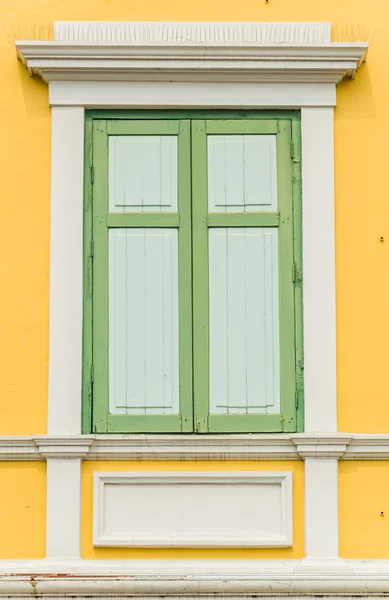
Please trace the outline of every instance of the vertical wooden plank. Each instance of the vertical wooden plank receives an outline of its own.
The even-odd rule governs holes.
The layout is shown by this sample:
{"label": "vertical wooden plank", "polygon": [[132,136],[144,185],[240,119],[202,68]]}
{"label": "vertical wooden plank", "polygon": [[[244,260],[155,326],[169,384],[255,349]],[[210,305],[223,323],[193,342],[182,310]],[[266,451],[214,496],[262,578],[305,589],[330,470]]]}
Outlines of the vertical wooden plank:
{"label": "vertical wooden plank", "polygon": [[194,265],[194,256],[192,268],[192,227],[191,150],[191,132],[189,120],[180,120],[178,141],[178,190],[180,221],[180,225],[178,233],[178,270],[179,292],[179,375],[181,429],[184,433],[193,431],[194,425],[193,392],[193,371],[195,367],[193,362],[192,301],[192,269]]}
{"label": "vertical wooden plank", "polygon": [[[228,414],[229,396],[228,373],[229,352],[228,323],[227,264],[228,256],[227,245],[228,241],[226,228],[217,228],[209,230],[209,307],[210,363],[209,367],[210,377],[210,412],[224,412]],[[223,404],[227,407],[219,410],[219,404]]]}
{"label": "vertical wooden plank", "polygon": [[[245,195],[244,164],[244,151],[243,142],[244,136],[240,135],[234,135],[232,136],[221,136],[223,143],[225,160],[224,175],[224,200],[226,212],[234,211],[234,207],[238,207],[244,211]],[[208,169],[208,176],[211,176],[211,169]],[[210,137],[207,142],[210,143]],[[219,176],[217,180],[221,179]]]}
{"label": "vertical wooden plank", "polygon": [[228,363],[227,367],[229,404],[233,406],[231,412],[235,414],[245,414],[247,401],[246,373],[247,357],[246,336],[247,332],[245,327],[246,315],[246,251],[245,244],[246,240],[245,230],[241,228],[226,229],[227,243],[227,254],[225,258],[227,266],[227,305],[228,319],[227,328],[228,350]]}
{"label": "vertical wooden plank", "polygon": [[109,387],[108,364],[109,360],[108,343],[109,328],[108,309],[108,292],[109,288],[108,275],[108,230],[106,226],[106,215],[108,208],[108,137],[106,133],[107,122],[103,120],[96,120],[93,124],[93,154],[94,176],[93,220],[94,256],[93,283],[93,352],[94,374],[93,411],[93,427],[96,432],[103,433],[107,432],[107,418],[109,410]]}
{"label": "vertical wooden plank", "polygon": [[209,233],[210,291],[210,413],[238,415],[277,413],[280,409],[279,373],[278,273],[277,229],[249,227],[244,228],[211,229]]}
{"label": "vertical wooden plank", "polygon": [[[278,246],[279,241],[278,230],[271,229],[263,231],[263,250],[264,254],[263,261],[265,269],[265,277],[266,285],[264,286],[265,298],[265,306],[264,333],[265,341],[264,346],[266,350],[264,358],[264,378],[266,382],[266,389],[264,395],[266,399],[266,412],[272,414],[280,412],[280,379],[281,375],[280,368],[280,330],[279,307],[279,269]],[[294,319],[291,313],[289,318]]]}
{"label": "vertical wooden plank", "polygon": [[280,368],[281,412],[283,416],[283,431],[296,431],[296,421],[295,390],[296,382],[295,373],[296,363],[295,344],[294,303],[293,266],[294,257],[293,236],[293,200],[292,177],[292,162],[290,152],[291,130],[291,122],[286,121],[279,121],[279,132],[277,136],[277,178],[279,206],[281,217],[279,231],[279,306],[280,338]]}
{"label": "vertical wooden plank", "polygon": [[[177,300],[178,294],[177,229],[143,229],[132,228],[110,230],[110,278],[109,306],[110,318],[110,414],[147,415],[179,414],[178,392],[178,319]],[[165,361],[165,353],[170,359]]]}
{"label": "vertical wooden plank", "polygon": [[303,335],[303,273],[302,250],[302,187],[301,158],[302,154],[301,143],[301,122],[293,120],[291,126],[292,126],[293,162],[293,220],[294,252],[295,272],[296,270],[294,295],[295,307],[295,340],[296,362],[296,393],[297,415],[297,431],[301,432],[304,431],[304,358]]}
{"label": "vertical wooden plank", "polygon": [[[172,232],[157,230],[146,231],[145,244],[144,284],[145,290],[145,310],[144,329],[145,347],[144,392],[145,414],[163,414],[163,408],[178,412],[178,404],[174,408],[165,404],[164,387],[163,351],[165,346],[164,342],[169,338],[170,351],[175,355],[174,361],[178,361],[178,339],[176,339],[178,326],[178,315],[176,315],[170,331],[165,331],[165,312],[172,308],[164,305],[164,297],[163,290],[165,285],[169,286],[172,283],[165,279],[165,263],[163,239],[166,236],[171,236]],[[174,396],[178,399],[178,380],[173,384],[176,389]],[[178,283],[176,279],[176,295],[178,292]],[[171,372],[168,377],[171,379]]]}
{"label": "vertical wooden plank", "polygon": [[92,119],[87,118],[85,122],[85,151],[84,162],[85,166],[84,183],[84,193],[83,266],[83,360],[82,383],[82,425],[81,430],[84,435],[92,432],[92,403],[93,399],[92,366],[93,353],[92,320],[92,312],[93,308],[92,297],[93,275],[92,239],[93,221],[93,186],[92,181],[93,149],[92,144],[93,124]]}
{"label": "vertical wooden plank", "polygon": [[132,359],[128,360],[128,318],[133,312],[129,308],[128,280],[126,268],[127,246],[127,235],[124,229],[109,230],[109,353],[109,398],[110,414],[124,413],[127,403],[129,365],[132,365]]}
{"label": "vertical wooden plank", "polygon": [[192,210],[193,218],[193,337],[194,359],[194,396],[195,430],[200,433],[206,433],[208,429],[209,397],[209,303],[208,233],[206,219],[208,201],[207,196],[207,143],[205,131],[205,122],[201,120],[192,121],[192,198],[193,206]]}

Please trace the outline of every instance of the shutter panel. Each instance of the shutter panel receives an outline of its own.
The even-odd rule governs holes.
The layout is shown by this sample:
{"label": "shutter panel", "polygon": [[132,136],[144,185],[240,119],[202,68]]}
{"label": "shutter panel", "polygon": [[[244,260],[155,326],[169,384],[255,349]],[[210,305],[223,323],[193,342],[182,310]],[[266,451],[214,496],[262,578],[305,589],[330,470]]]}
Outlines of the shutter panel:
{"label": "shutter panel", "polygon": [[217,414],[256,414],[279,413],[280,405],[278,267],[278,230],[271,228],[232,228],[213,228],[209,230],[210,331],[210,412]]}
{"label": "shutter panel", "polygon": [[189,123],[184,121],[101,121],[96,123],[94,133],[95,186],[93,226],[95,243],[93,302],[94,306],[94,402],[93,419],[95,431],[127,432],[135,431],[187,431],[192,429],[191,380],[191,288],[190,175],[187,163],[190,156]]}
{"label": "shutter panel", "polygon": [[118,229],[109,230],[109,381],[110,413],[140,415],[179,414],[178,345],[178,238],[176,229]]}
{"label": "shutter panel", "polygon": [[294,285],[292,280],[293,264],[293,211],[292,166],[290,154],[291,127],[288,121],[216,121],[209,120],[192,124],[193,146],[194,275],[195,418],[197,431],[230,432],[296,431],[295,382]]}

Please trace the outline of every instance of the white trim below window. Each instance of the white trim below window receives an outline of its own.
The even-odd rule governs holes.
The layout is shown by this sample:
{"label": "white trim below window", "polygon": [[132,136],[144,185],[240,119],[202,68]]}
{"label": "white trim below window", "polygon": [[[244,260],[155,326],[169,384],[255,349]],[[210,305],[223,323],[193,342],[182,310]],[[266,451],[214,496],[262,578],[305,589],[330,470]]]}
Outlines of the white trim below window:
{"label": "white trim below window", "polygon": [[200,435],[162,434],[106,435],[52,436],[21,437],[15,436],[0,438],[0,461],[44,460],[50,458],[94,460],[126,460],[130,461],[151,460],[163,461],[168,460],[190,461],[231,460],[256,461],[261,460],[302,460],[308,458],[326,459],[335,458],[342,460],[389,460],[389,435],[381,434],[355,434],[335,433],[330,435],[322,434],[262,434]]}

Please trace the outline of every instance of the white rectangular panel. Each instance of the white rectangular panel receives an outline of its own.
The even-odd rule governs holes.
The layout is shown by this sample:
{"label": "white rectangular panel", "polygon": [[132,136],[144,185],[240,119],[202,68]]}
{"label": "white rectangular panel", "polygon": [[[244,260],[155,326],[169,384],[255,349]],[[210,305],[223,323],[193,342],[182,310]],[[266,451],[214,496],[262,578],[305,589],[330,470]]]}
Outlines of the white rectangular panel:
{"label": "white rectangular panel", "polygon": [[264,547],[292,545],[292,474],[288,472],[158,472],[94,473],[94,546],[181,547],[185,546],[216,547]]}
{"label": "white rectangular panel", "polygon": [[109,212],[177,212],[177,136],[169,136],[149,135],[145,136],[135,135],[109,136]]}
{"label": "white rectangular panel", "polygon": [[208,135],[207,139],[208,145],[208,202],[209,212],[260,212],[277,210],[277,178],[276,155],[276,135]]}
{"label": "white rectangular panel", "polygon": [[110,229],[109,234],[109,387],[111,414],[177,414],[179,410],[178,390],[179,386],[178,325],[178,234],[176,229],[135,229]]}
{"label": "white rectangular panel", "polygon": [[259,414],[278,413],[280,409],[279,325],[278,276],[278,230],[274,228],[256,228],[215,228],[209,230],[209,282],[210,304],[210,412],[217,414]]}

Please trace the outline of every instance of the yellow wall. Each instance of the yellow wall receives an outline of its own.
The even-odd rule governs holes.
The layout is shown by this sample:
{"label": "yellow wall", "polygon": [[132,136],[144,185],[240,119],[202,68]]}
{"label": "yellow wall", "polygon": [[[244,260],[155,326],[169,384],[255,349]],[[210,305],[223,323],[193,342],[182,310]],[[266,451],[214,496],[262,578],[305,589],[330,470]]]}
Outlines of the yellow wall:
{"label": "yellow wall", "polygon": [[[87,559],[237,559],[283,559],[302,558],[304,554],[304,467],[302,461],[280,461],[276,463],[267,461],[240,462],[236,461],[209,461],[203,462],[187,461],[148,461],[144,462],[124,461],[88,461],[83,463],[82,486],[82,558]],[[148,549],[112,548],[94,548],[92,544],[92,508],[93,486],[93,471],[163,471],[165,470],[174,471],[232,471],[236,470],[265,471],[281,470],[293,472],[293,512],[294,544],[293,548],[265,549]]]}
{"label": "yellow wall", "polygon": [[341,558],[380,559],[389,559],[389,461],[341,461],[339,465],[339,534],[340,554]]}
{"label": "yellow wall", "polygon": [[[17,38],[47,37],[54,20],[208,20],[331,21],[334,39],[368,39],[371,45],[367,65],[362,67],[355,82],[343,83],[338,89],[338,106],[336,110],[336,253],[337,275],[339,424],[342,431],[380,432],[389,420],[389,379],[387,375],[387,341],[389,337],[389,280],[388,276],[389,242],[389,204],[387,200],[387,160],[389,72],[387,66],[389,51],[389,3],[382,0],[284,0],[251,0],[197,1],[157,0],[130,3],[125,0],[20,0],[0,0],[0,67],[3,83],[0,98],[1,129],[0,194],[1,201],[0,242],[0,271],[3,292],[0,296],[0,434],[44,433],[46,428],[48,337],[49,203],[50,117],[45,85],[28,77],[26,70],[16,62],[13,42]],[[385,243],[379,243],[380,235],[385,237]]]}
{"label": "yellow wall", "polygon": [[11,559],[16,558],[21,559],[44,558],[45,554],[46,484],[46,462],[0,462],[0,559]]}

